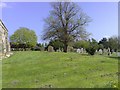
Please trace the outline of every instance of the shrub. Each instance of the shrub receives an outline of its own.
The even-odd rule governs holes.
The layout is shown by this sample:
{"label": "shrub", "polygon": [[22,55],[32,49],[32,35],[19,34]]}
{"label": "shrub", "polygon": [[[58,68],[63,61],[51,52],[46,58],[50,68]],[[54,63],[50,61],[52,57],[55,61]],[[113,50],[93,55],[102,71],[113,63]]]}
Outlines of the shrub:
{"label": "shrub", "polygon": [[98,44],[96,40],[95,39],[91,39],[93,40],[89,41],[89,45],[87,49],[85,50],[89,53],[87,54],[94,55],[96,51],[98,48]]}
{"label": "shrub", "polygon": [[85,50],[89,53],[87,54],[94,55],[96,50],[95,48],[90,46],[91,47],[89,47]]}
{"label": "shrub", "polygon": [[40,51],[40,47],[36,46],[32,48],[31,49],[31,50],[36,51]]}

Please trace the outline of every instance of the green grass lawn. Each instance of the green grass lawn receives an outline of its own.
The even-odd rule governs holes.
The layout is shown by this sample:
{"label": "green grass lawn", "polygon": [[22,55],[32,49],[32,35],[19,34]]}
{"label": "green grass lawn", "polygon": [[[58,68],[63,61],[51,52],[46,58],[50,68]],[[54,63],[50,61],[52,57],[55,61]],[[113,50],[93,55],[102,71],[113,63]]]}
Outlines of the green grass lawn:
{"label": "green grass lawn", "polygon": [[101,88],[118,87],[118,58],[116,57],[112,57],[97,55],[93,56],[85,55],[81,55],[77,53],[72,53],[52,52],[47,52],[31,51],[28,51],[24,52],[14,52],[14,54],[10,57],[2,61],[2,87],[5,88],[50,88],[48,87],[57,88]]}

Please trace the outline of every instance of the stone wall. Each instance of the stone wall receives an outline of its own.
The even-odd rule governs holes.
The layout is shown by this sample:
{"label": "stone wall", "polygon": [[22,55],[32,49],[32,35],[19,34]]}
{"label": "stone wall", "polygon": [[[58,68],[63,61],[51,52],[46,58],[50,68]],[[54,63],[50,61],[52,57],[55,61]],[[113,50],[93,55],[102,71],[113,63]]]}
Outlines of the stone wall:
{"label": "stone wall", "polygon": [[0,57],[5,56],[10,53],[10,44],[8,40],[8,30],[7,29],[1,20],[0,21]]}

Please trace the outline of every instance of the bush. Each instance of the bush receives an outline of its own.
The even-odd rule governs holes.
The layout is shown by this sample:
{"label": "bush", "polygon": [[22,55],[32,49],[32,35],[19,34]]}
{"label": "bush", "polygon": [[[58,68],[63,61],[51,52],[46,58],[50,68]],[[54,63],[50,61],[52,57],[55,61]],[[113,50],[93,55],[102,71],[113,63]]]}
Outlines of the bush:
{"label": "bush", "polygon": [[88,48],[89,44],[89,41],[83,40],[79,41],[76,41],[73,46],[73,47],[77,49],[78,48],[86,48],[84,49]]}
{"label": "bush", "polygon": [[89,47],[85,50],[89,53],[87,54],[94,55],[96,50],[94,47]]}
{"label": "bush", "polygon": [[87,49],[85,50],[89,53],[87,54],[94,55],[96,51],[98,48],[98,44],[96,40],[95,39],[91,39],[93,40],[89,41],[89,45]]}
{"label": "bush", "polygon": [[52,46],[48,46],[48,52],[54,52],[54,50]]}
{"label": "bush", "polygon": [[31,49],[31,50],[36,51],[40,51],[40,47],[36,46],[32,48]]}

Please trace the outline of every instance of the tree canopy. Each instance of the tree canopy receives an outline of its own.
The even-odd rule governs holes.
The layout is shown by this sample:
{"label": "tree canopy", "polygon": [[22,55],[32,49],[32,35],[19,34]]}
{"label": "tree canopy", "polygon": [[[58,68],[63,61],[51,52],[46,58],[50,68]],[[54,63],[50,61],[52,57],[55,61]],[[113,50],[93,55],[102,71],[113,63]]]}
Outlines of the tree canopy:
{"label": "tree canopy", "polygon": [[112,38],[111,36],[108,40],[109,47],[115,51],[117,51],[119,43],[118,37],[114,36]]}
{"label": "tree canopy", "polygon": [[14,32],[14,34],[10,36],[10,42],[13,44],[20,45],[24,45],[22,44],[27,45],[27,47],[32,47],[36,45],[37,41],[37,37],[34,31],[24,27],[22,27],[20,28]]}
{"label": "tree canopy", "polygon": [[72,2],[54,2],[56,3],[51,3],[51,5],[53,9],[54,10],[50,11],[50,15],[45,19],[45,25],[43,38],[44,40],[48,39],[50,40],[59,39],[64,45],[64,52],[67,52],[67,49],[68,43],[77,39],[85,39],[89,37],[87,36],[91,35],[85,30],[85,26],[88,25],[88,24],[91,20],[89,16],[87,16],[77,4]]}

